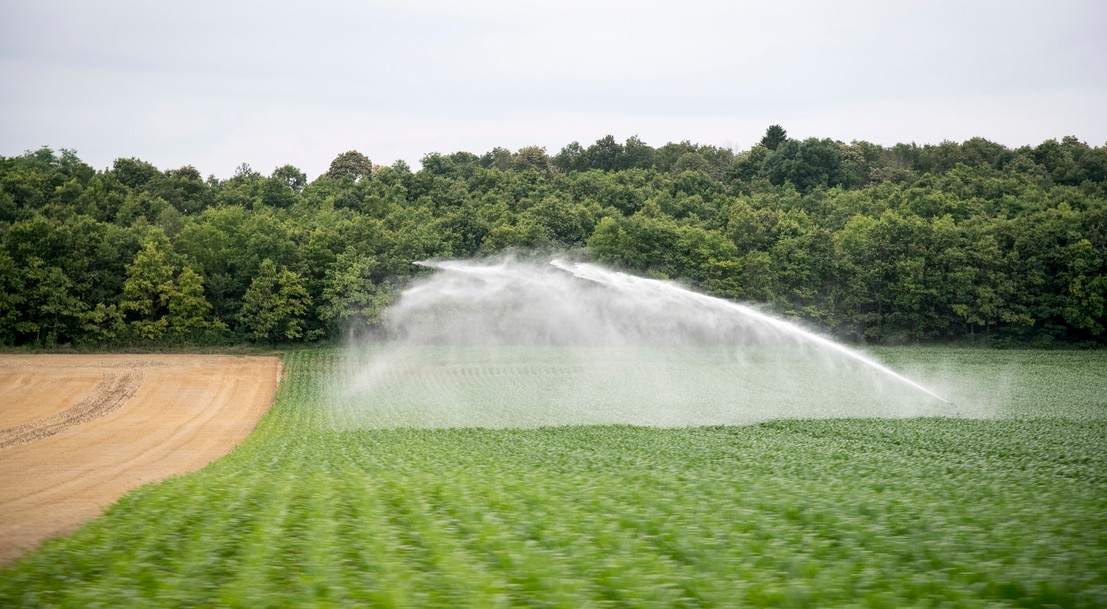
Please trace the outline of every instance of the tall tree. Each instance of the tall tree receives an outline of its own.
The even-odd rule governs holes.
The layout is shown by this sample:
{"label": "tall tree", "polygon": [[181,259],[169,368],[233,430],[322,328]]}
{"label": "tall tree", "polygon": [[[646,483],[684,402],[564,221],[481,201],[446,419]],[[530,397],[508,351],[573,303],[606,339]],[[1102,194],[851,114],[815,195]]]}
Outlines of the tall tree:
{"label": "tall tree", "polygon": [[141,188],[151,181],[161,176],[161,172],[152,164],[133,158],[119,158],[114,161],[112,173],[115,178],[131,189],[137,189]]}
{"label": "tall tree", "polygon": [[131,264],[126,267],[126,277],[119,309],[127,316],[131,330],[136,337],[146,340],[155,341],[163,337],[169,326],[168,311],[167,307],[173,287],[173,268],[167,261],[165,255],[159,248],[155,240],[151,239],[146,242]]}
{"label": "tall tree", "polygon": [[319,319],[331,324],[334,331],[345,327],[356,333],[379,324],[385,307],[391,303],[391,286],[386,283],[375,285],[372,280],[372,272],[376,262],[373,258],[360,254],[351,247],[338,256],[335,262],[326,273],[322,298],[319,308]]}
{"label": "tall tree", "polygon": [[212,307],[204,295],[203,278],[189,267],[185,266],[177,276],[167,296],[168,322],[169,333],[178,339],[189,338],[199,338],[202,332],[208,330],[222,330],[226,328],[222,322],[212,321],[209,317]]}
{"label": "tall tree", "polygon": [[9,254],[4,249],[0,247],[0,344],[9,345],[16,344],[18,333],[17,327],[23,316],[25,295],[21,270]]}
{"label": "tall tree", "polygon": [[307,183],[307,178],[306,174],[291,164],[286,164],[274,170],[270,177],[281,182],[294,192],[298,193],[302,192]]}
{"label": "tall tree", "polygon": [[340,154],[332,161],[325,175],[327,177],[338,179],[346,177],[352,178],[355,181],[371,177],[373,166],[369,158],[354,149]]}
{"label": "tall tree", "polygon": [[82,312],[82,303],[72,293],[72,282],[59,267],[46,265],[40,258],[31,257],[24,271],[23,289],[26,296],[22,304],[27,310],[24,320],[16,326],[17,331],[27,334],[33,334],[35,343],[39,345],[52,346],[69,341],[76,334],[76,327]]}
{"label": "tall tree", "polygon": [[582,171],[586,169],[584,166],[584,149],[579,142],[575,141],[563,147],[553,159],[553,163],[558,169],[564,173],[575,171]]}
{"label": "tall tree", "polygon": [[527,146],[520,149],[514,156],[512,160],[512,168],[518,171],[524,171],[532,168],[537,170],[548,177],[552,175],[552,167],[550,159],[544,147],[534,146]]}
{"label": "tall tree", "polygon": [[624,168],[625,147],[616,141],[612,135],[608,135],[598,140],[584,151],[582,160],[585,168],[590,169],[598,169],[606,171],[616,171]]}
{"label": "tall tree", "polygon": [[841,185],[845,179],[843,171],[840,147],[838,143],[829,139],[810,138],[801,142],[794,140],[788,140],[781,144],[778,149],[766,158],[763,169],[771,183],[779,185],[790,182],[802,193],[806,193],[818,187]]}
{"label": "tall tree", "polygon": [[266,258],[260,265],[251,285],[244,295],[239,318],[253,339],[263,341],[292,340],[303,337],[306,317],[312,302],[301,275],[286,268],[280,268],[270,259]]}
{"label": "tall tree", "polygon": [[788,139],[786,130],[778,124],[773,124],[767,128],[766,132],[759,144],[770,150],[774,151]]}
{"label": "tall tree", "polygon": [[637,136],[632,136],[626,140],[624,147],[624,164],[626,168],[637,168],[646,169],[654,167],[655,161],[656,150],[644,142]]}

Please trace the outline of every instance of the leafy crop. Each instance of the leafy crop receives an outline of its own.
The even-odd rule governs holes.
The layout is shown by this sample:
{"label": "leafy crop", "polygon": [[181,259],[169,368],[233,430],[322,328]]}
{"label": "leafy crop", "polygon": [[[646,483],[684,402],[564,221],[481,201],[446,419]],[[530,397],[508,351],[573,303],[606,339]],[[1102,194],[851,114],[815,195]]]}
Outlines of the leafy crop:
{"label": "leafy crop", "polygon": [[667,607],[766,606],[1101,607],[1107,605],[1107,396],[1102,390],[1103,354],[961,351],[944,358],[936,351],[892,350],[880,354],[900,365],[933,371],[952,365],[965,378],[1023,367],[1031,372],[1012,388],[1021,398],[1013,417],[982,420],[948,418],[783,420],[752,425],[664,429],[627,426],[570,426],[527,429],[361,429],[342,421],[329,387],[346,373],[344,351],[298,351],[287,355],[278,401],[251,438],[227,457],[200,472],[141,488],[69,538],[55,540],[0,573],[0,606],[434,606]]}

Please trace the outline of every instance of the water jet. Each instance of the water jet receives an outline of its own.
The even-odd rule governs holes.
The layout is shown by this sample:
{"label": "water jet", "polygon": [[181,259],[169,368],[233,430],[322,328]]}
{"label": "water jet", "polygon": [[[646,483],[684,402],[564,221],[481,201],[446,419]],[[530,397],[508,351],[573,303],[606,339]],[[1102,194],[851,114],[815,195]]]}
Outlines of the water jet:
{"label": "water jet", "polygon": [[952,404],[934,392],[872,359],[833,340],[807,330],[789,321],[762,312],[749,306],[691,291],[669,282],[635,276],[611,270],[592,264],[580,262],[571,263],[555,258],[550,264],[575,276],[602,284],[613,286],[623,283],[642,286],[661,292],[673,294],[676,300],[684,300],[710,307],[721,307],[757,322],[795,336],[801,340],[840,353],[892,378],[947,404]]}

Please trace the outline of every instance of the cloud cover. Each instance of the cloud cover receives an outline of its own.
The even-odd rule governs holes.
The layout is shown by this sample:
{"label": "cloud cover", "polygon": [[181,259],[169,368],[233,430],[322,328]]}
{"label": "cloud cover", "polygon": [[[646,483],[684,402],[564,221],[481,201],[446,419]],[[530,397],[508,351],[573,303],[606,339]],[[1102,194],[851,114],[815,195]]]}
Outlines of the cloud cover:
{"label": "cloud cover", "polygon": [[73,149],[94,167],[107,167],[115,157],[136,156],[164,168],[191,164],[225,178],[243,161],[264,172],[290,162],[314,177],[340,152],[356,148],[383,165],[401,158],[414,166],[425,153],[543,145],[552,153],[573,140],[587,144],[610,132],[621,140],[634,135],[655,146],[682,139],[746,150],[772,122],[784,125],[792,136],[930,143],[982,136],[1013,147],[1071,134],[1096,146],[1107,141],[1107,70],[1106,5],[1096,1],[776,2],[507,2],[219,2],[163,3],[0,0],[0,156],[45,146]]}

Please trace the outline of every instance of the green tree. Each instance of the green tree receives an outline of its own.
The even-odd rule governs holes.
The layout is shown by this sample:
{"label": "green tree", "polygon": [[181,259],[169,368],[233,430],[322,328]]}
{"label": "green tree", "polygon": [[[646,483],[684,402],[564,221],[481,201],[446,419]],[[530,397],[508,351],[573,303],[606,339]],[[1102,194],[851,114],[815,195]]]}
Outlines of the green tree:
{"label": "green tree", "polygon": [[727,179],[734,181],[750,182],[759,176],[763,174],[763,166],[766,159],[770,156],[771,152],[769,149],[761,145],[756,145],[748,151],[738,154],[731,165],[725,173]]}
{"label": "green tree", "polygon": [[592,169],[599,169],[605,171],[617,171],[625,168],[625,147],[616,141],[612,135],[608,135],[598,140],[584,151],[582,158],[582,163],[585,168]]}
{"label": "green tree", "polygon": [[142,188],[146,192],[167,202],[182,214],[197,214],[211,205],[214,201],[214,194],[195,167],[189,165],[173,170],[167,170],[162,174],[148,181]]}
{"label": "green tree", "polygon": [[653,168],[655,164],[656,150],[644,142],[636,136],[632,136],[626,140],[624,146],[623,165],[627,168],[637,168],[644,169]]}
{"label": "green tree", "polygon": [[788,139],[786,130],[778,124],[773,124],[767,128],[765,134],[758,144],[763,146],[769,150],[774,151]]}
{"label": "green tree", "polygon": [[127,333],[127,325],[122,312],[116,304],[97,303],[93,308],[82,315],[81,320],[84,340],[95,344],[112,343],[124,338]]}
{"label": "green tree", "polygon": [[673,171],[678,173],[689,171],[706,173],[710,171],[711,167],[710,163],[699,154],[692,152],[688,152],[679,157],[673,166]]}
{"label": "green tree", "polygon": [[133,158],[119,158],[114,161],[112,172],[115,178],[131,189],[140,189],[150,182],[162,176],[161,172],[152,164]]}
{"label": "green tree", "polygon": [[67,342],[73,337],[82,312],[81,302],[72,294],[72,282],[59,267],[44,265],[40,259],[32,258],[25,274],[25,286],[28,296],[26,303],[31,313],[29,323],[25,323],[23,330],[35,332],[35,344],[51,346]]}
{"label": "green tree", "polygon": [[13,259],[4,249],[0,247],[0,345],[16,345],[18,338],[18,326],[23,316],[25,294],[22,274]]}
{"label": "green tree", "polygon": [[154,239],[145,242],[142,249],[137,253],[132,263],[126,267],[126,277],[119,309],[126,315],[132,334],[143,340],[156,341],[164,336],[169,326],[168,305],[173,288],[173,269]]}
{"label": "green tree", "polygon": [[542,174],[548,177],[552,176],[552,171],[553,167],[544,147],[534,146],[528,146],[520,149],[513,157],[511,167],[517,171],[524,171],[528,169],[533,169],[537,170]]}
{"label": "green tree", "polygon": [[297,201],[297,193],[286,181],[275,177],[258,179],[253,200],[258,204],[273,208],[281,209],[290,207]]}
{"label": "green tree", "polygon": [[594,229],[596,219],[588,209],[579,204],[573,204],[563,198],[555,196],[551,196],[544,199],[526,212],[526,215],[533,217],[537,225],[543,228],[548,235],[550,240],[559,245],[574,247],[583,245]]}
{"label": "green tree", "polygon": [[243,298],[243,302],[238,318],[253,339],[260,341],[289,340],[300,338],[304,335],[305,319],[312,301],[300,275],[286,268],[280,268],[270,259],[266,258],[260,265],[255,276]]}
{"label": "green tree", "polygon": [[477,252],[490,229],[488,222],[481,217],[480,206],[474,203],[468,203],[450,211],[435,222],[436,231],[449,241],[451,251],[457,256],[471,256]]}
{"label": "green tree", "polygon": [[1077,330],[1085,331],[1095,337],[1103,337],[1107,328],[1107,258],[1102,251],[1096,252],[1089,239],[1082,239],[1066,247],[1066,257],[1068,261],[1065,277],[1068,281],[1067,292],[1062,314],[1065,321]]}
{"label": "green tree", "polygon": [[359,254],[351,247],[338,256],[326,273],[319,311],[320,319],[331,325],[332,332],[344,327],[358,333],[381,323],[383,311],[393,299],[391,285],[387,283],[373,284],[372,275],[376,262],[373,258]]}
{"label": "green tree", "polygon": [[842,185],[845,180],[839,143],[829,139],[810,138],[801,142],[794,140],[786,140],[764,162],[763,169],[770,182],[779,186],[789,181],[802,193],[807,193],[819,187]]}
{"label": "green tree", "polygon": [[836,325],[839,331],[856,340],[879,340],[881,336],[881,323],[883,319],[883,304],[882,291],[886,281],[885,262],[878,251],[873,235],[877,221],[871,217],[859,214],[851,218],[843,228],[834,235],[841,283],[836,299],[840,311]]}
{"label": "green tree", "polygon": [[362,179],[371,177],[373,168],[372,162],[363,154],[355,150],[352,150],[339,154],[331,163],[328,170],[324,175],[329,178],[340,179],[348,177],[356,181]]}
{"label": "green tree", "polygon": [[689,224],[682,224],[664,214],[652,202],[629,218],[602,218],[587,243],[587,249],[596,259],[638,272],[662,278],[685,278],[701,289],[720,295],[733,295],[738,291],[737,278],[740,268],[735,246],[720,233]]}
{"label": "green tree", "polygon": [[302,192],[307,183],[307,178],[306,174],[294,166],[287,164],[274,170],[271,176],[271,178],[280,182],[287,186],[290,190],[296,193]]}
{"label": "green tree", "polygon": [[561,172],[566,173],[585,170],[584,161],[584,149],[579,142],[575,141],[563,147],[553,159],[553,163]]}
{"label": "green tree", "polygon": [[225,326],[222,322],[210,320],[211,305],[205,297],[203,285],[203,278],[190,267],[185,266],[177,276],[167,297],[168,321],[169,334],[177,339],[190,338],[200,338],[203,332],[210,330],[225,331]]}
{"label": "green tree", "polygon": [[486,153],[480,157],[480,164],[486,168],[494,168],[504,172],[512,169],[514,162],[514,155],[507,149],[503,147],[495,147],[494,149]]}

